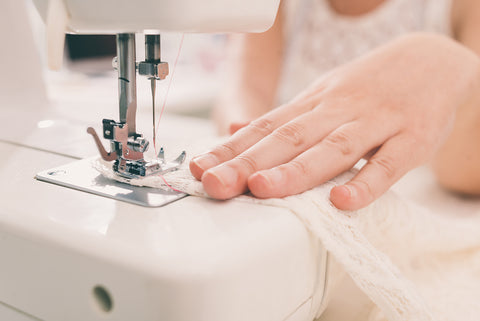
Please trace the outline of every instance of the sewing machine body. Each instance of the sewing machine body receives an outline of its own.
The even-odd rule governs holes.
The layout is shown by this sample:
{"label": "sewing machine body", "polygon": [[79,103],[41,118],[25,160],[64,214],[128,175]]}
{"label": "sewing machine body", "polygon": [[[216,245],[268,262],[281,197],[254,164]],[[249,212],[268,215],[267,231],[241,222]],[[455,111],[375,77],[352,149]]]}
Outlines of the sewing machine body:
{"label": "sewing machine body", "polygon": [[[226,1],[212,0],[176,0],[172,1],[162,0],[74,0],[60,0],[65,3],[69,16],[68,28],[70,32],[86,34],[96,34],[139,33],[145,30],[154,30],[161,31],[217,33],[222,32],[259,32],[267,30],[273,23],[280,1],[276,0],[230,0]],[[49,0],[33,0],[42,16],[46,20]]]}
{"label": "sewing machine body", "polygon": [[[26,135],[13,135],[14,123],[2,128],[0,134],[12,143],[0,142],[0,149],[9,156],[0,161],[2,207],[0,214],[0,303],[0,320],[18,321],[11,314],[18,315],[18,320],[73,321],[95,320],[242,321],[308,320],[312,306],[312,295],[317,284],[322,288],[325,281],[327,253],[311,240],[306,229],[297,217],[287,210],[236,201],[220,202],[194,197],[187,197],[162,207],[148,208],[34,180],[32,176],[46,168],[64,165],[83,155],[95,152],[88,137],[81,138],[87,120],[56,118],[55,114],[66,105],[53,104],[48,110],[24,112],[11,110],[6,115],[22,118]],[[184,139],[191,139],[199,133],[211,135],[209,124],[174,116],[168,119],[168,130],[183,123],[193,130],[186,132]],[[57,140],[57,147],[42,145],[45,138]],[[78,143],[77,151],[67,151],[70,140]],[[53,122],[50,127],[38,127],[46,118]],[[63,132],[62,138],[58,140],[58,132]],[[81,107],[72,102],[72,108]]]}
{"label": "sewing machine body", "polygon": [[[32,174],[48,166],[64,164],[72,159],[35,149],[0,143],[0,147],[11,156],[9,161],[3,160],[0,164],[2,180],[0,191],[3,199],[0,220],[0,251],[2,258],[0,269],[0,301],[10,313],[15,310],[45,321],[126,320],[211,321],[250,320],[254,321],[307,320],[311,306],[311,298],[317,275],[316,251],[302,223],[286,210],[233,201],[224,203],[192,197],[188,197],[160,208],[146,208],[32,180]],[[0,320],[15,321],[4,314],[0,303]]]}

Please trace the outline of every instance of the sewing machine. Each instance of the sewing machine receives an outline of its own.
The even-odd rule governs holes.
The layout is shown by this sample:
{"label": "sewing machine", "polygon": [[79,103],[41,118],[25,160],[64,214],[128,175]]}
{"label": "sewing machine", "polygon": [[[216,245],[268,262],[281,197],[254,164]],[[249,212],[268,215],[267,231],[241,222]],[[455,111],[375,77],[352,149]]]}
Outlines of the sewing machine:
{"label": "sewing machine", "polygon": [[[149,188],[134,187],[103,178],[83,158],[93,155],[95,144],[104,160],[114,162],[113,168],[119,176],[132,178],[173,170],[185,159],[183,153],[170,162],[161,154],[154,160],[146,160],[144,156],[149,143],[136,129],[136,72],[150,82],[154,98],[155,82],[168,76],[168,64],[160,59],[160,31],[205,32],[256,32],[265,30],[272,24],[279,4],[279,0],[230,0],[226,1],[160,0],[129,1],[125,0],[34,0],[47,25],[49,66],[55,68],[62,66],[64,32],[117,34],[117,57],[113,64],[118,72],[119,118],[102,120],[102,137],[110,142],[110,151],[106,150],[93,128],[101,121],[95,117],[106,110],[92,99],[91,107],[77,102],[44,102],[45,93],[35,52],[23,3],[15,0],[0,3],[0,34],[13,50],[3,54],[8,58],[23,55],[27,63],[4,67],[3,79],[20,82],[22,76],[34,72],[29,89],[1,91],[12,83],[0,86],[0,96],[4,102],[2,113],[8,120],[0,130],[0,144],[5,156],[0,161],[2,207],[0,211],[0,320],[19,321],[30,320],[60,321],[73,320],[258,321],[308,321],[319,307],[324,308],[323,295],[327,271],[327,253],[320,245],[312,241],[302,223],[288,210],[234,201],[220,202],[192,197],[172,191],[164,192]],[[182,127],[182,138],[161,136],[167,152],[183,140],[194,140],[198,135],[213,136],[208,123],[180,117],[172,117],[166,123],[166,133]],[[145,59],[137,63],[135,55],[135,33],[145,32]],[[96,144],[84,130],[89,126]],[[10,34],[9,28],[19,31]]]}
{"label": "sewing machine", "polygon": [[[155,145],[156,130],[155,103],[156,81],[165,79],[169,72],[168,62],[161,61],[160,31],[173,30],[183,32],[257,32],[266,30],[272,25],[279,5],[279,0],[267,0],[249,4],[239,0],[205,2],[200,6],[193,1],[126,1],[108,1],[96,2],[68,0],[36,0],[34,1],[47,26],[48,64],[53,70],[61,67],[64,48],[65,31],[85,34],[116,34],[117,54],[112,65],[118,72],[119,120],[103,119],[103,137],[110,141],[110,152],[105,149],[94,128],[89,127],[87,132],[92,135],[102,158],[106,161],[114,161],[113,170],[117,175],[127,178],[136,178],[165,173],[176,169],[185,161],[185,151],[172,161],[166,161],[163,147],[154,159],[146,160],[144,153],[148,150],[150,143],[136,128],[137,100],[137,73],[149,79],[151,84],[152,104],[153,145]],[[38,179],[114,198],[118,198],[116,189],[99,189],[99,185],[90,183],[96,177],[87,161],[81,169],[77,163],[75,168],[50,169],[37,175]],[[121,200],[152,206],[163,205],[183,196],[181,193],[164,192],[158,201],[159,193],[153,195],[140,195],[144,189],[136,189],[138,195]],[[135,32],[145,32],[145,60],[137,63],[136,58]],[[181,19],[174,14],[179,12]],[[58,176],[59,171],[64,174]],[[148,200],[155,197],[155,201]]]}

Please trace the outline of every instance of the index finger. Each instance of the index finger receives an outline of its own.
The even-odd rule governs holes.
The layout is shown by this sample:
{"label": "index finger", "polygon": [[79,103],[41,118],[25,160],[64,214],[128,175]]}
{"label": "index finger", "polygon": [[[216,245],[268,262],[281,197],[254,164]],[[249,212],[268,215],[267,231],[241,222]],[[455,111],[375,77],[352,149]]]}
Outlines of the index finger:
{"label": "index finger", "polygon": [[277,128],[304,112],[313,109],[317,104],[319,99],[315,97],[308,97],[307,99],[299,100],[295,102],[281,106],[276,109],[253,121],[233,134],[228,141],[216,147],[212,150],[206,153],[192,159],[190,163],[190,170],[195,178],[200,180],[203,174],[203,172],[222,163],[232,159],[258,142],[263,138],[271,133]]}

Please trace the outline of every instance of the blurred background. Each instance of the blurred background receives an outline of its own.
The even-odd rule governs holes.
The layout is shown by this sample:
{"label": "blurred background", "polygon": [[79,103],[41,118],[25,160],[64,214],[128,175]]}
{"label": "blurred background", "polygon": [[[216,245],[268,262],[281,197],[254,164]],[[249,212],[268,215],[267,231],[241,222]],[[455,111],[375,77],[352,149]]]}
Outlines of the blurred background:
{"label": "blurred background", "polygon": [[[223,68],[225,59],[226,35],[165,33],[161,37],[161,53],[162,61],[169,62],[170,74],[165,80],[157,82],[157,107],[161,107],[164,101],[169,81],[173,77],[165,112],[170,113],[204,118],[208,118],[216,95],[224,77]],[[115,35],[67,35],[64,56],[64,65],[61,71],[51,71],[46,68],[45,26],[40,16],[31,1],[26,2],[36,45],[42,62],[44,75],[50,100],[60,102],[67,102],[73,99],[77,102],[84,100],[87,104],[104,102],[107,106],[117,101],[117,75],[112,66],[112,60],[115,55]],[[137,77],[139,114],[144,111],[151,113],[151,104],[150,83],[146,78]],[[137,62],[144,58],[143,35],[137,33]],[[178,65],[174,66],[178,55]]]}

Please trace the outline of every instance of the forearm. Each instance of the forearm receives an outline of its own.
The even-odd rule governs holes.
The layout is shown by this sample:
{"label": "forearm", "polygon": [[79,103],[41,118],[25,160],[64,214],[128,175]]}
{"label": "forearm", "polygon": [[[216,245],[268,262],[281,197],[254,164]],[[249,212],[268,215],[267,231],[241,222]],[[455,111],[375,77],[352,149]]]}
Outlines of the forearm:
{"label": "forearm", "polygon": [[480,195],[480,75],[479,68],[480,40],[478,36],[478,31],[480,27],[480,4],[475,0],[455,0],[453,8],[453,15],[454,36],[458,42],[464,46],[466,50],[471,50],[477,55],[476,62],[472,64],[472,70],[476,70],[477,79],[470,90],[470,95],[464,104],[458,108],[453,131],[439,151],[434,159],[433,166],[439,182],[445,187],[451,190],[468,194]]}
{"label": "forearm", "polygon": [[279,81],[283,56],[282,15],[280,11],[273,27],[266,32],[259,34],[233,35],[229,40],[229,51],[226,69],[226,79],[225,84],[214,111],[214,117],[219,127],[221,133],[225,133],[230,122],[238,122],[249,121],[262,115],[274,107],[277,87]]}
{"label": "forearm", "polygon": [[453,130],[443,146],[441,147],[434,160],[433,167],[440,184],[451,190],[467,194],[480,195],[480,88],[477,88],[475,92],[466,104],[460,107],[457,113]]}

